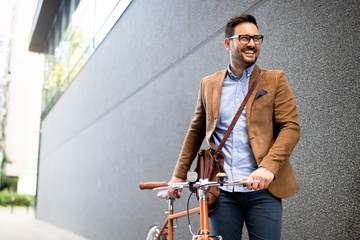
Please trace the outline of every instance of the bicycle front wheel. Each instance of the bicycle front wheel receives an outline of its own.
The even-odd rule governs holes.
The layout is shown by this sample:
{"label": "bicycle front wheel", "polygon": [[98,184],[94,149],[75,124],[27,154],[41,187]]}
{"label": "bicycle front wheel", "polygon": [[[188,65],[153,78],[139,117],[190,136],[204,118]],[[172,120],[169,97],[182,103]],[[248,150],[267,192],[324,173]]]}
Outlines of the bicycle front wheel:
{"label": "bicycle front wheel", "polygon": [[[160,224],[156,223],[153,223],[150,227],[147,232],[146,239],[147,240],[155,240],[157,238],[161,228]],[[160,236],[160,240],[167,240],[167,237],[165,236]]]}

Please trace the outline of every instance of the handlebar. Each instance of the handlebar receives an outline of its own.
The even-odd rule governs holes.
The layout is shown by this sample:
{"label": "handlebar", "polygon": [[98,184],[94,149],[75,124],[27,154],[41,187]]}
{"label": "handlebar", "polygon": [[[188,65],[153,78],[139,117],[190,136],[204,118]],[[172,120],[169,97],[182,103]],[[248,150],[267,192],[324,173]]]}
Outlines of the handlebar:
{"label": "handlebar", "polygon": [[260,181],[258,180],[246,180],[224,181],[208,181],[208,179],[200,179],[200,181],[194,183],[188,182],[171,182],[167,183],[166,181],[158,182],[140,182],[140,186],[139,186],[141,190],[148,189],[153,189],[154,191],[159,190],[171,189],[190,188],[188,187],[197,188],[204,188],[212,186],[231,186],[242,185],[248,183],[260,183]]}
{"label": "handlebar", "polygon": [[159,181],[155,182],[140,182],[139,187],[141,190],[148,189],[153,189],[155,188],[168,186],[168,182],[166,181]]}

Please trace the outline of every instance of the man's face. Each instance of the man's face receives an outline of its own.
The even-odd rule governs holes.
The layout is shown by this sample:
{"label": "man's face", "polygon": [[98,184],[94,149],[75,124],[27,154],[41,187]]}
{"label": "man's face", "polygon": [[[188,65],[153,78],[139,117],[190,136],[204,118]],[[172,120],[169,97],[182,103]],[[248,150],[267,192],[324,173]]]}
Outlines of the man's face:
{"label": "man's face", "polygon": [[[225,39],[225,45],[230,54],[231,62],[234,64],[246,67],[253,65],[256,61],[259,55],[260,49],[260,43],[256,44],[252,38],[247,44],[241,44],[238,38],[234,38],[232,39]],[[259,35],[259,32],[256,26],[252,23],[242,23],[237,25],[234,29],[234,36],[243,35],[248,35],[250,36]]]}

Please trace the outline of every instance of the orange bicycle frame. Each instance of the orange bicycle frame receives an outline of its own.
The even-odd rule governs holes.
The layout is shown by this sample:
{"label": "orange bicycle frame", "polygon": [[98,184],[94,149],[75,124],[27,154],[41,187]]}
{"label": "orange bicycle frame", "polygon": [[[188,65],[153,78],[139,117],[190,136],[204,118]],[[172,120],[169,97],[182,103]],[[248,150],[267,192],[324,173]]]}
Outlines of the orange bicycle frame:
{"label": "orange bicycle frame", "polygon": [[[168,236],[168,240],[173,240],[173,221],[179,218],[187,216],[187,215],[189,211],[189,215],[194,215],[192,214],[200,213],[200,227],[197,233],[197,240],[213,240],[213,238],[209,236],[210,232],[209,230],[208,211],[208,203],[206,197],[205,191],[203,190],[199,190],[199,201],[200,207],[191,209],[188,211],[184,211],[174,214],[173,209],[173,199],[169,199],[168,201],[169,203],[168,216],[161,228],[156,240],[160,240],[160,237],[164,235]],[[165,232],[165,229],[167,225],[168,227],[168,232]]]}
{"label": "orange bicycle frame", "polygon": [[[189,215],[200,213],[200,207],[191,209],[188,211],[184,211],[174,214],[173,211],[173,199],[169,199],[168,201],[169,203],[168,216],[161,228],[157,238],[155,239],[158,240],[159,240],[162,235],[166,235],[168,236],[168,240],[173,240],[173,221],[179,218],[186,217],[189,211]],[[165,232],[165,229],[168,224],[168,232]]]}
{"label": "orange bicycle frame", "polygon": [[[214,238],[210,236],[208,214],[208,204],[205,190],[199,188],[198,191],[199,203],[200,207],[191,209],[188,211],[184,211],[174,214],[173,207],[173,199],[168,198],[168,216],[165,221],[160,230],[156,239],[156,240],[160,240],[160,236],[167,236],[169,240],[173,240],[173,231],[174,227],[173,223],[176,219],[187,216],[187,214],[191,215],[193,214],[200,213],[200,227],[197,233],[197,235],[193,236],[193,239],[200,240],[214,240]],[[167,186],[167,182],[140,182],[140,189],[151,189],[162,186]],[[166,226],[168,226],[168,232],[165,231]]]}

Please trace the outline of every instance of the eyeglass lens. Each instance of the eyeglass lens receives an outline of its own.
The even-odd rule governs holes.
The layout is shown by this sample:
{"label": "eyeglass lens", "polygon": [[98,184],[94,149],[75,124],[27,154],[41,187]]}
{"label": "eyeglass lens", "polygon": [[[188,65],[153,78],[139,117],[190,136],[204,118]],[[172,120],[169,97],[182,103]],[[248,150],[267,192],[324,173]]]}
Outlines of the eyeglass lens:
{"label": "eyeglass lens", "polygon": [[245,44],[249,43],[251,38],[252,38],[255,43],[259,43],[262,42],[263,37],[259,35],[252,36],[246,35],[239,35],[239,39],[240,43]]}

